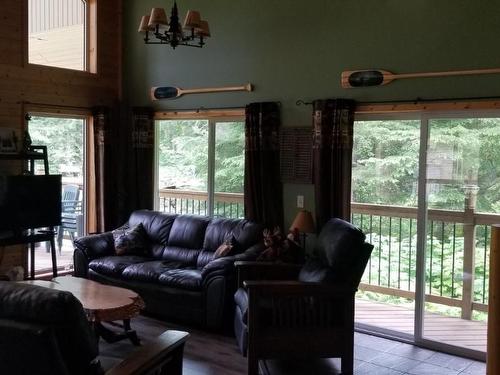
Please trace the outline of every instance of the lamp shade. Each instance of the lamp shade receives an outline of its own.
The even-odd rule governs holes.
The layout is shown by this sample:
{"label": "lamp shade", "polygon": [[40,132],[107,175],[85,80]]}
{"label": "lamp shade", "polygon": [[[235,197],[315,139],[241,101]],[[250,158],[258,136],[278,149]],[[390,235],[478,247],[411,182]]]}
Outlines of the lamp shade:
{"label": "lamp shade", "polygon": [[186,29],[197,28],[201,27],[201,17],[199,12],[194,10],[188,10],[188,11],[185,18],[183,27]]}
{"label": "lamp shade", "polygon": [[142,16],[138,31],[139,32],[144,32],[149,31],[155,29],[151,26],[149,26],[150,15],[145,15],[143,16]]}
{"label": "lamp shade", "polygon": [[210,31],[209,26],[207,21],[201,20],[200,23],[200,27],[195,29],[196,33],[196,35],[206,37],[210,37]]}
{"label": "lamp shade", "polygon": [[157,25],[168,25],[168,22],[166,14],[164,9],[162,8],[152,8],[149,21],[148,26],[153,27]]}
{"label": "lamp shade", "polygon": [[306,210],[300,210],[297,214],[291,226],[290,225],[290,230],[292,230],[297,229],[299,232],[304,233],[312,233],[315,231],[315,227],[311,212]]}

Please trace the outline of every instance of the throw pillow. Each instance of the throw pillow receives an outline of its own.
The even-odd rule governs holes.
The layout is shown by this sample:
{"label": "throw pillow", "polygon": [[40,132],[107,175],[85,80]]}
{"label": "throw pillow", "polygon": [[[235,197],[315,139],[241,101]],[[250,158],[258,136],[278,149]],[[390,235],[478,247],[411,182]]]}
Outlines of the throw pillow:
{"label": "throw pillow", "polygon": [[116,255],[143,255],[147,250],[147,234],[142,224],[140,223],[131,228],[127,226],[116,229],[112,232],[114,240],[115,250]]}
{"label": "throw pillow", "polygon": [[214,255],[213,259],[216,259],[222,257],[228,256],[236,246],[236,240],[233,234],[229,233],[225,238],[223,243],[218,247],[214,253]]}

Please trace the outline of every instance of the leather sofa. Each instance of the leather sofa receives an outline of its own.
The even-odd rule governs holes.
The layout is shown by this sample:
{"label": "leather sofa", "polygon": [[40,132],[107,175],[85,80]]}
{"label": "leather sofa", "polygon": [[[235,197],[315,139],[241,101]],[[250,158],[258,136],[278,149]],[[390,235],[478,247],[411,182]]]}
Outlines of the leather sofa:
{"label": "leather sofa", "polygon": [[[145,301],[146,311],[163,318],[218,329],[231,320],[234,307],[232,296],[236,289],[235,260],[254,260],[263,249],[262,228],[259,224],[240,219],[212,218],[201,216],[168,214],[146,210],[132,212],[127,224],[130,228],[142,222],[149,242],[146,255],[115,255],[113,233],[109,232],[81,237],[74,241],[74,276],[84,277],[108,284],[125,287],[137,291]],[[235,244],[232,255],[214,259],[214,252],[226,239],[228,234],[232,234]]]}
{"label": "leather sofa", "polygon": [[[128,375],[143,375],[161,372],[175,375],[182,374],[182,359],[184,344],[188,336],[187,332],[175,331],[167,331],[121,361],[114,358],[99,357],[98,342],[84,312],[82,305],[71,293],[33,285],[4,281],[0,281],[0,374],[33,375]],[[101,366],[101,360],[105,363],[118,362],[111,368],[106,369]]]}

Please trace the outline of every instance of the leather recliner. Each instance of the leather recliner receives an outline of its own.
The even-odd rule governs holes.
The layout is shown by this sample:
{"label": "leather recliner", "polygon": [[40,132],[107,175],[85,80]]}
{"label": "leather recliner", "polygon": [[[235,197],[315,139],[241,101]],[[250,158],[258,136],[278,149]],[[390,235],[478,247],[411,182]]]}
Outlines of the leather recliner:
{"label": "leather recliner", "polygon": [[[216,329],[222,327],[224,321],[230,321],[234,306],[232,299],[236,286],[234,261],[255,259],[263,248],[262,237],[262,226],[256,223],[239,219],[211,218],[203,216],[167,214],[148,210],[140,210],[132,213],[127,224],[130,228],[142,222],[149,241],[146,255],[115,255],[113,232],[81,237],[74,241],[74,276],[89,278],[104,283],[130,288],[136,291],[144,299],[147,311],[165,318],[199,325]],[[214,259],[214,253],[229,235],[234,238],[235,246],[231,255]]]}
{"label": "leather recliner", "polygon": [[[65,375],[144,374],[156,373],[160,369],[162,373],[177,375],[182,373],[182,357],[184,344],[188,336],[187,332],[175,331],[167,331],[105,372],[101,365],[98,355],[98,342],[84,312],[82,305],[70,292],[56,290],[39,286],[0,280],[0,374],[11,375]],[[153,357],[155,361],[146,361]]]}
{"label": "leather recliner", "polygon": [[312,257],[301,267],[284,264],[268,264],[256,262],[237,262],[240,287],[235,294],[236,311],[234,317],[234,326],[237,342],[242,354],[248,356],[248,375],[257,374],[257,360],[262,359],[278,358],[285,359],[299,358],[338,357],[342,358],[342,373],[353,374],[354,297],[374,245],[365,242],[365,235],[357,228],[348,222],[334,218],[326,223],[319,234]]}

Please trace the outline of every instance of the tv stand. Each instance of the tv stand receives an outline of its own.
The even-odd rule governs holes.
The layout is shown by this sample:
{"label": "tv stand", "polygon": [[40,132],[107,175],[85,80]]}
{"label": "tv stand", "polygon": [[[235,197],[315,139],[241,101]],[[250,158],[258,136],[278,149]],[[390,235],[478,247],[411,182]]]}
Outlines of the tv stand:
{"label": "tv stand", "polygon": [[53,277],[57,277],[57,266],[55,242],[55,231],[51,230],[43,230],[35,231],[31,230],[22,234],[14,234],[9,237],[0,238],[0,246],[6,246],[28,244],[30,245],[30,279],[35,279],[35,244],[41,242],[50,242],[52,266],[52,271]]}
{"label": "tv stand", "polygon": [[[11,232],[6,236],[0,235],[0,246],[6,246],[28,244],[30,245],[30,278],[35,279],[35,244],[41,242],[49,242],[51,255],[53,277],[57,277],[57,265],[55,241],[54,240],[56,233],[53,227],[50,227],[49,230],[40,230],[30,229],[27,231],[22,231],[16,230]],[[24,173],[35,175],[35,161],[39,160],[43,161],[44,171],[44,175],[49,175],[49,167],[47,150],[46,146],[31,145],[27,149],[17,153],[9,154],[0,154],[0,160],[22,160],[26,162],[27,168]],[[27,259],[23,263],[27,266]]]}

